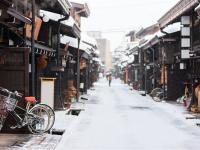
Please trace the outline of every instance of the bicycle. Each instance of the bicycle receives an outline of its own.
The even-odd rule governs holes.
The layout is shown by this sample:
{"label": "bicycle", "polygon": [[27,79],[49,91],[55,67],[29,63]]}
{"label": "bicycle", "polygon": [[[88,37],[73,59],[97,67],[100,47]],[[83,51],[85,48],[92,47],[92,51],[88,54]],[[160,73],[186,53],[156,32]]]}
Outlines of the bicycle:
{"label": "bicycle", "polygon": [[[25,109],[17,105],[19,99],[21,100],[23,96],[24,95],[16,91],[12,92],[4,88],[0,87],[0,97],[1,105],[0,124],[0,130],[1,130],[8,115],[9,114],[13,117],[17,124],[15,126],[11,126],[10,129],[21,128],[27,126],[29,131],[34,134],[42,134],[49,131],[53,126],[55,121],[55,114],[52,108],[48,105],[39,103],[40,104],[36,104],[37,101],[35,97],[25,97],[24,99],[27,103]],[[14,110],[18,110],[17,109],[21,110],[25,113],[23,114],[19,114]]]}
{"label": "bicycle", "polygon": [[164,96],[164,92],[162,88],[156,88],[152,90],[150,94],[150,95],[154,101],[159,102],[161,102],[162,101]]}

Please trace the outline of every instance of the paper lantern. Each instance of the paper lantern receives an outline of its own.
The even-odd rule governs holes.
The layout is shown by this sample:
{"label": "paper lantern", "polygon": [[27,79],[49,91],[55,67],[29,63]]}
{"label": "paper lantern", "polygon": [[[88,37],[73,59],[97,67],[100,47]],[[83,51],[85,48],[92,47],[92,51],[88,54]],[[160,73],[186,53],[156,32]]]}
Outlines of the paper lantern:
{"label": "paper lantern", "polygon": [[39,56],[39,57],[37,61],[37,65],[38,69],[45,69],[46,68],[48,63],[47,60],[48,57],[46,55],[43,55]]}

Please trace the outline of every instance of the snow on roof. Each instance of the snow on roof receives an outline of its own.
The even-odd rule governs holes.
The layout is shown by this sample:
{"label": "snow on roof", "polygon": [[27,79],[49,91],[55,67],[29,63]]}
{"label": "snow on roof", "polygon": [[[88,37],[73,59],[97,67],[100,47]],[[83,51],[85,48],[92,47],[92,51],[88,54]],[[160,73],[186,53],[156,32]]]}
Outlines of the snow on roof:
{"label": "snow on roof", "polygon": [[[78,48],[78,40],[74,38],[72,38],[68,36],[64,36],[66,35],[62,36],[61,36],[60,40],[62,41],[60,42],[64,44],[69,43],[69,46],[76,48]],[[91,54],[93,50],[92,46],[85,43],[81,41],[80,44],[79,49],[84,50],[86,53]]]}
{"label": "snow on roof", "polygon": [[81,0],[70,0],[70,2],[78,3],[83,4],[87,2],[84,0],[85,1]]}
{"label": "snow on roof", "polygon": [[92,47],[89,45],[81,41],[80,44],[80,49],[83,50],[90,55],[92,52]]}
{"label": "snow on roof", "polygon": [[60,39],[61,43],[65,44],[68,43],[69,43],[69,46],[76,48],[78,47],[78,40],[74,38],[64,35],[65,36],[61,36]]}
{"label": "snow on roof", "polygon": [[153,33],[152,35],[148,35],[146,36],[140,41],[139,46],[141,48],[148,43],[149,43],[150,40],[151,42],[151,38],[152,40],[155,36]]}
{"label": "snow on roof", "polygon": [[118,67],[122,67],[122,66],[119,62]]}
{"label": "snow on roof", "polygon": [[132,63],[135,59],[134,55],[130,55],[129,57],[128,64]]}
{"label": "snow on roof", "polygon": [[124,51],[127,49],[127,43],[129,42],[123,42],[114,50],[117,51],[121,51],[119,52]]}
{"label": "snow on roof", "polygon": [[[163,34],[160,30],[154,34],[148,35],[143,38],[140,43],[139,47],[141,48],[149,44],[153,39],[158,38],[165,36],[164,32]],[[174,33],[179,31],[181,30],[181,26],[180,22],[179,22],[172,24],[167,26],[167,27],[163,29],[163,31],[168,33],[171,34],[169,33]]]}
{"label": "snow on roof", "polygon": [[126,62],[122,62],[121,65],[122,68],[127,66],[128,64],[127,60]]}
{"label": "snow on roof", "polygon": [[135,41],[137,42],[131,42],[127,43],[127,45],[129,49],[130,50],[139,45],[139,41]]}
{"label": "snow on roof", "polygon": [[[62,18],[64,18],[64,16],[56,13],[48,12],[50,11],[40,10],[40,17],[43,17],[45,15],[46,18],[47,16],[50,20],[57,21]],[[75,21],[70,15],[69,19],[62,21],[62,25],[63,24],[67,25],[71,27],[75,26],[73,25],[77,23]]]}
{"label": "snow on roof", "polygon": [[173,33],[177,32],[181,30],[181,23],[180,22],[176,22],[178,23],[171,24],[164,28],[163,31],[167,32],[168,33]]}
{"label": "snow on roof", "polygon": [[100,58],[94,57],[93,56],[92,60],[97,62],[101,62]]}
{"label": "snow on roof", "polygon": [[96,49],[95,51],[94,49],[94,54],[98,56],[100,55],[100,53],[98,49]]}
{"label": "snow on roof", "polygon": [[138,45],[139,47],[139,41],[135,42],[131,42],[129,47],[128,54],[128,55],[132,54],[135,50],[137,50]]}
{"label": "snow on roof", "polygon": [[129,59],[129,57],[125,55],[123,55],[121,59],[121,62],[127,62]]}
{"label": "snow on roof", "polygon": [[40,17],[41,17],[45,16],[43,15],[48,16],[48,18],[52,20],[57,21],[64,16],[56,13],[55,13],[43,10],[40,10],[40,14],[39,12]]}
{"label": "snow on roof", "polygon": [[145,36],[140,42],[139,44],[139,48],[142,48],[143,47],[153,40],[154,38],[158,37],[158,38],[163,36],[166,34],[162,33],[160,30],[155,33],[150,35]]}
{"label": "snow on roof", "polygon": [[93,46],[93,47],[97,47],[97,41],[93,38],[87,35],[86,33],[82,32],[81,35],[82,41]]}

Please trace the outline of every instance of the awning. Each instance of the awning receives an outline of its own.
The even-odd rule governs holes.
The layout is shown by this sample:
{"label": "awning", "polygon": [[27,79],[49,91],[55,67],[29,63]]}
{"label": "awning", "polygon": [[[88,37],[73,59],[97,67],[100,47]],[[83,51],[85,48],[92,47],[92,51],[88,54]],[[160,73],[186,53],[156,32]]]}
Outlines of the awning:
{"label": "awning", "polygon": [[[37,43],[35,43],[34,47],[35,45],[35,53],[38,54],[43,54],[51,57],[55,57],[56,53],[56,50],[53,49],[44,45]],[[28,40],[26,40],[26,44],[27,46],[31,46],[31,42]]]}
{"label": "awning", "polygon": [[[67,36],[61,36],[61,44],[64,44],[69,43],[70,50],[71,49],[77,50],[78,48],[78,40],[74,38]],[[81,41],[80,40],[79,50],[83,51],[89,54],[89,56],[92,52],[93,51],[91,46]]]}
{"label": "awning", "polygon": [[[65,35],[76,38],[80,38],[80,32],[81,32],[79,28],[78,29],[77,25],[73,24],[75,25],[71,26],[61,23],[60,34]],[[56,21],[50,20],[49,22],[52,24],[56,25],[54,26],[58,25],[58,22]]]}
{"label": "awning", "polygon": [[158,36],[157,36],[153,37],[153,38],[149,40],[145,43],[142,45],[141,44],[141,48],[145,50],[149,48],[158,43],[159,43],[160,39],[159,40]]}
{"label": "awning", "polygon": [[7,13],[12,16],[23,22],[27,24],[31,24],[32,23],[31,19],[25,16],[13,8],[8,8]]}
{"label": "awning", "polygon": [[65,15],[69,15],[70,14],[70,10],[71,4],[67,1],[69,0],[54,0],[50,1],[42,0],[36,0],[36,3],[40,8],[41,9],[52,12]]}
{"label": "awning", "polygon": [[152,46],[156,44],[160,41],[160,37],[164,37],[162,36],[166,35],[161,32],[159,31],[151,35],[145,36],[144,41],[143,43],[140,43],[139,47],[145,50]]}
{"label": "awning", "polygon": [[199,4],[199,0],[181,0],[173,7],[164,15],[158,20],[158,22],[161,28],[163,28],[174,21],[176,19],[186,12],[193,8],[193,7],[198,5]]}

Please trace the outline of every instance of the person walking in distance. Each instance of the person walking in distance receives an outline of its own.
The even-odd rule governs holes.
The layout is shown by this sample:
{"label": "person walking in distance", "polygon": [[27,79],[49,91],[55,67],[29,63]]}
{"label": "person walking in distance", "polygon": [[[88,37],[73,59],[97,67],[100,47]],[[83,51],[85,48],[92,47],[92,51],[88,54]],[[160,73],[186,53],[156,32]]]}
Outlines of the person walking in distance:
{"label": "person walking in distance", "polygon": [[111,86],[112,76],[110,73],[108,76],[109,86]]}

